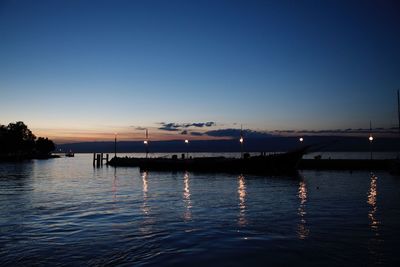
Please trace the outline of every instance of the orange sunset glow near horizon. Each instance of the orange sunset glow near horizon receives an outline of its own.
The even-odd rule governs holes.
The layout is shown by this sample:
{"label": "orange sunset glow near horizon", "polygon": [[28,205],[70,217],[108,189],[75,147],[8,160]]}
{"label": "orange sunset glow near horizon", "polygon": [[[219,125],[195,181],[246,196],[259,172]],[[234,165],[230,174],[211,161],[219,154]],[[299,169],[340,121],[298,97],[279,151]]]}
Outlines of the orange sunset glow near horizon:
{"label": "orange sunset glow near horizon", "polygon": [[[70,129],[42,129],[38,128],[36,129],[32,129],[35,135],[40,136],[45,136],[51,139],[58,144],[68,143],[87,142],[110,141],[114,141],[116,132],[118,141],[144,141],[146,132],[127,128],[126,129],[120,128],[119,131],[105,131]],[[149,140],[158,141],[183,140],[188,138],[187,135],[183,135],[179,133],[166,133],[153,127],[149,127]],[[229,137],[216,137],[203,135],[201,136],[190,136],[190,140],[206,140],[229,139]]]}

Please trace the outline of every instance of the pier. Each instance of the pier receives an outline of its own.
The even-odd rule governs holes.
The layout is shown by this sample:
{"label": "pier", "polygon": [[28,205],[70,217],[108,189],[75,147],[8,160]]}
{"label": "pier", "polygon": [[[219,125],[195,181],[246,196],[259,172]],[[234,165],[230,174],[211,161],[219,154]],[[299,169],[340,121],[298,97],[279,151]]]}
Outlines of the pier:
{"label": "pier", "polygon": [[304,159],[300,159],[282,154],[274,154],[267,156],[260,156],[244,158],[245,159],[218,157],[208,157],[200,158],[180,159],[175,155],[171,158],[132,158],[126,157],[118,158],[114,158],[107,162],[108,165],[116,167],[122,166],[127,167],[138,167],[145,170],[179,171],[222,172],[255,173],[289,173],[295,170],[317,170],[368,171],[374,171],[378,170],[387,171],[392,171],[393,167],[399,166],[395,159]]}

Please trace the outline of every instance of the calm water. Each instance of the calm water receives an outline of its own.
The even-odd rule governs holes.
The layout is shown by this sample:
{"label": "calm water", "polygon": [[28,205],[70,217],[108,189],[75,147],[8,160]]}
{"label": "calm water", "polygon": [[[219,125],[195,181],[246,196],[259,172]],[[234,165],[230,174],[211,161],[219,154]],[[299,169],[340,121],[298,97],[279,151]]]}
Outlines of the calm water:
{"label": "calm water", "polygon": [[41,265],[66,265],[177,266],[181,265],[220,266],[310,265],[394,265],[400,263],[400,178],[381,171],[372,175],[367,172],[302,172],[300,177],[241,176],[222,174],[174,173],[140,173],[137,168],[92,168],[91,163],[92,155],[79,154],[74,158],[64,158],[15,164],[0,164],[0,265],[12,266]]}

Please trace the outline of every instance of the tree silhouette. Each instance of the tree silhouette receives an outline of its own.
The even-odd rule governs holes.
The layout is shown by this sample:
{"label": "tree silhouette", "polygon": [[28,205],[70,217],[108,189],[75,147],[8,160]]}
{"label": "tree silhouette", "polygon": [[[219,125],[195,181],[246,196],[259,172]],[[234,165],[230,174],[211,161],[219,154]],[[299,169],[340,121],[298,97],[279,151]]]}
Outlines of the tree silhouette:
{"label": "tree silhouette", "polygon": [[25,124],[21,121],[15,123],[11,123],[7,126],[8,132],[8,140],[9,144],[13,151],[15,151],[21,153],[28,153],[32,151],[35,146],[35,140],[36,138]]}
{"label": "tree silhouette", "polygon": [[48,139],[48,138],[39,137],[37,141],[36,142],[36,150],[41,154],[48,154],[55,149],[55,145],[53,141]]}
{"label": "tree silhouette", "polygon": [[5,154],[9,152],[10,148],[8,140],[9,140],[9,135],[7,127],[3,125],[0,125],[0,152],[1,154]]}
{"label": "tree silhouette", "polygon": [[13,123],[9,123],[6,127],[5,125],[0,125],[0,154],[2,157],[15,156],[24,158],[33,156],[37,154],[48,154],[56,148],[53,142],[47,138],[40,137],[36,142],[36,137],[26,125],[21,121]]}

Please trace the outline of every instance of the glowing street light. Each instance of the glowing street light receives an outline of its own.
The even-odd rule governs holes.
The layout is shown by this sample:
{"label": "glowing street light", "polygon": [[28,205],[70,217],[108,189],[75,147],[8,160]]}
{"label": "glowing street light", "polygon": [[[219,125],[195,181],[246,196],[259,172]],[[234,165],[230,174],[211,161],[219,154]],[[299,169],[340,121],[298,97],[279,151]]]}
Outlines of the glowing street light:
{"label": "glowing street light", "polygon": [[144,143],[146,152],[146,158],[148,158],[148,129],[146,129],[145,139],[143,143]]}
{"label": "glowing street light", "polygon": [[305,140],[301,137],[300,136],[299,140],[301,143]]}
{"label": "glowing street light", "polygon": [[373,159],[372,150],[372,143],[374,139],[372,135],[370,135],[368,139],[370,143],[370,159],[372,160]]}
{"label": "glowing street light", "polygon": [[188,139],[184,139],[186,140],[184,141],[187,147],[187,153],[186,158],[188,159],[189,158],[188,154],[189,156],[189,140]]}
{"label": "glowing street light", "polygon": [[241,157],[243,160],[243,145],[244,141],[243,134],[242,124],[241,126],[240,137],[239,141],[241,145]]}
{"label": "glowing street light", "polygon": [[372,161],[373,156],[372,155],[372,143],[374,139],[372,135],[372,123],[370,120],[370,134],[368,139],[370,143],[369,148],[370,146],[370,158]]}

